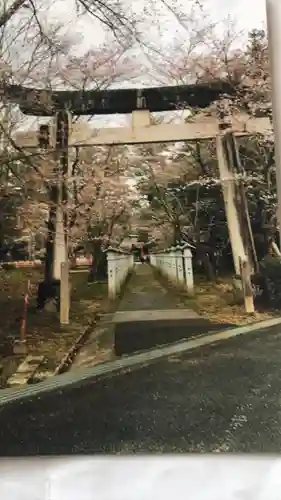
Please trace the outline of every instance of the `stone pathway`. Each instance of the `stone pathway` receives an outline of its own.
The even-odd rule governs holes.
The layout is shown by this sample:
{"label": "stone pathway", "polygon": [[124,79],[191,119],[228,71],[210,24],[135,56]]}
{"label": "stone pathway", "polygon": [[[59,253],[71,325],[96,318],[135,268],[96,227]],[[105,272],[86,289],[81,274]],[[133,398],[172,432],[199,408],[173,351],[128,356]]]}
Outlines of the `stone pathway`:
{"label": "stone pathway", "polygon": [[211,331],[224,329],[233,325],[214,323],[199,316],[196,312],[189,308],[170,290],[165,289],[157,279],[151,267],[147,264],[135,265],[135,271],[129,282],[119,306],[118,310],[113,319],[115,324],[114,349],[117,356],[153,348],[157,346],[172,343]]}
{"label": "stone pathway", "polygon": [[118,309],[120,311],[137,311],[183,309],[185,307],[174,294],[164,288],[156,278],[152,268],[146,264],[135,265],[134,273],[127,286],[125,292]]}
{"label": "stone pathway", "polygon": [[71,367],[71,370],[75,370],[78,368],[84,368],[96,365],[103,362],[113,360],[115,357],[113,350],[114,338],[114,325],[112,322],[113,314],[104,314],[94,329],[94,330],[84,345],[79,351],[74,360]]}
{"label": "stone pathway", "polygon": [[218,331],[234,325],[228,324],[214,323],[200,316],[194,311],[186,306],[172,290],[165,289],[157,279],[152,268],[146,264],[135,265],[135,270],[126,288],[117,312],[113,314],[104,314],[95,330],[75,359],[71,369],[92,366],[101,362],[108,361],[120,356],[126,355],[191,338],[209,332]]}

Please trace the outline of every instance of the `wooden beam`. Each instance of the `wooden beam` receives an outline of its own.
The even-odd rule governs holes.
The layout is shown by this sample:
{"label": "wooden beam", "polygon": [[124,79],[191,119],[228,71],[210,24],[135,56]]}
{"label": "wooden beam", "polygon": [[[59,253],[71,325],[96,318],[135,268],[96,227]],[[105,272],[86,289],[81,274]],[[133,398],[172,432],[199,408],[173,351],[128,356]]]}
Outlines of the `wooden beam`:
{"label": "wooden beam", "polygon": [[19,85],[8,85],[2,84],[2,92],[8,100],[19,105],[23,113],[35,116],[53,116],[57,110],[67,109],[75,115],[93,115],[126,114],[138,109],[146,109],[152,112],[157,112],[186,109],[190,107],[205,108],[215,101],[219,99],[222,94],[234,95],[236,91],[235,86],[224,80],[214,80],[209,82],[186,85],[160,87],[120,89],[90,90],[51,91],[42,89],[30,88]]}
{"label": "wooden beam", "polygon": [[[82,130],[73,126],[69,141],[69,147],[80,146],[87,147],[105,145],[139,144],[168,142],[208,140],[215,138],[219,131],[218,121],[215,119],[210,119],[194,122],[190,122],[177,125],[175,124],[166,124],[142,126],[106,128]],[[235,117],[232,128],[235,136],[244,136],[258,133],[263,134],[271,130],[270,122],[268,118],[263,118],[247,119],[247,121],[240,121]],[[15,135],[15,140],[18,146],[26,148],[37,148],[37,135],[32,131]]]}

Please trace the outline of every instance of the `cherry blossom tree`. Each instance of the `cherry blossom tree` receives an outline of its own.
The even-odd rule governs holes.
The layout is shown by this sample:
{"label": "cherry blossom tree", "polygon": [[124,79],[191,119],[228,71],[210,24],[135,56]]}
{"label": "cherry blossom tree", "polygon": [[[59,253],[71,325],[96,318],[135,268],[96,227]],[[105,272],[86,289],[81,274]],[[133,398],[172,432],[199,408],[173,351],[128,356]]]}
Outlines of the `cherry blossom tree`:
{"label": "cherry blossom tree", "polygon": [[78,243],[83,244],[87,252],[92,253],[93,263],[90,275],[91,279],[105,278],[105,250],[111,245],[118,246],[130,230],[130,221],[135,202],[135,197],[129,182],[129,173],[127,167],[126,147],[97,147],[95,148],[82,148],[76,176],[72,211],[70,236],[74,246]]}

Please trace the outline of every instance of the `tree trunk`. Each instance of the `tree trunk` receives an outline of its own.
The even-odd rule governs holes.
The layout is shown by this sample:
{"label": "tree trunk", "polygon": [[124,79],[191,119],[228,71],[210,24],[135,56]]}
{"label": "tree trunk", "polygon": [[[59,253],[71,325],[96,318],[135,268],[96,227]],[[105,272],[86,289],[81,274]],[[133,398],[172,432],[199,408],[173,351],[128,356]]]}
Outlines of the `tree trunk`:
{"label": "tree trunk", "polygon": [[25,0],[15,0],[10,7],[6,9],[4,7],[4,11],[3,13],[0,17],[0,28],[1,28],[6,25],[11,18],[17,13],[24,4],[25,2]]}
{"label": "tree trunk", "polygon": [[207,245],[204,245],[199,243],[198,245],[197,243],[197,254],[200,261],[202,262],[206,276],[210,281],[215,281],[216,277],[215,272],[210,260],[209,253],[209,249]]}
{"label": "tree trunk", "polygon": [[92,262],[90,272],[87,280],[91,282],[96,281],[107,281],[107,262],[106,253],[102,250],[101,241],[97,241],[93,243],[92,258]]}
{"label": "tree trunk", "polygon": [[53,277],[54,250],[54,241],[55,225],[56,211],[56,207],[52,205],[49,210],[48,227],[48,233],[46,241],[45,269],[44,278],[45,282],[51,282]]}
{"label": "tree trunk", "polygon": [[173,245],[176,246],[181,240],[181,229],[179,224],[177,223],[176,222],[174,226]]}

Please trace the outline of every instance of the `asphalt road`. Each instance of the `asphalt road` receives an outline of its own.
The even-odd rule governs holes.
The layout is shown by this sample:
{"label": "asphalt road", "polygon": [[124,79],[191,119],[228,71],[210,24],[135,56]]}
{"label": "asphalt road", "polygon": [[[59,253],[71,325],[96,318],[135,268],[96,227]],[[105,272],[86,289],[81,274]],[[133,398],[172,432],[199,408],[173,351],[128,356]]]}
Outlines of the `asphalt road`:
{"label": "asphalt road", "polygon": [[78,387],[48,394],[20,403],[16,403],[0,409],[0,456],[51,454],[110,453],[118,454],[148,452],[158,453],[177,452],[281,452],[281,327],[277,326],[254,334],[249,334],[199,349],[179,357],[170,358],[98,381],[92,380]]}

